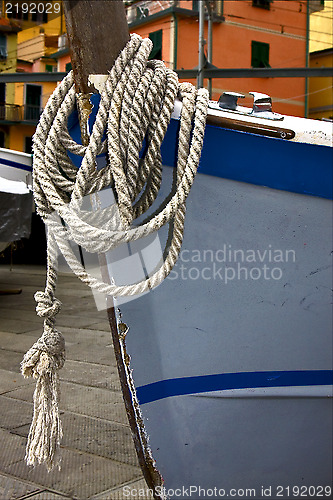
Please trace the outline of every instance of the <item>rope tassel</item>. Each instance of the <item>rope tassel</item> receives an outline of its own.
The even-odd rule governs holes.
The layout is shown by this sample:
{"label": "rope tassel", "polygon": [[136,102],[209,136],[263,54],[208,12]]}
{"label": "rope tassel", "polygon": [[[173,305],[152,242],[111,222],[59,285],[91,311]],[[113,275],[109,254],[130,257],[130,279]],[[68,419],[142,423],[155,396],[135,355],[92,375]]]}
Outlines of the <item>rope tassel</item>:
{"label": "rope tassel", "polygon": [[60,395],[58,370],[61,369],[65,361],[65,342],[63,337],[57,330],[51,330],[47,325],[43,334],[25,355],[21,364],[21,370],[24,377],[35,377],[37,381],[33,399],[34,403],[34,411],[33,418],[29,433],[25,459],[28,465],[36,465],[44,462],[49,472],[54,467],[60,465],[60,459],[59,449],[62,436],[62,427],[59,415],[59,403]]}
{"label": "rope tassel", "polygon": [[65,360],[65,340],[61,333],[55,329],[55,316],[60,311],[61,305],[60,301],[54,297],[57,277],[57,249],[53,238],[48,232],[47,245],[48,254],[46,288],[44,292],[38,291],[34,297],[37,303],[36,310],[38,316],[44,318],[44,330],[42,335],[24,356],[21,365],[21,371],[24,378],[32,377],[37,380],[33,398],[34,406],[33,418],[29,433],[25,459],[28,465],[34,465],[45,463],[48,471],[52,470],[56,465],[60,469],[60,441],[62,437],[62,427],[59,414],[60,386],[58,371],[63,367]]}

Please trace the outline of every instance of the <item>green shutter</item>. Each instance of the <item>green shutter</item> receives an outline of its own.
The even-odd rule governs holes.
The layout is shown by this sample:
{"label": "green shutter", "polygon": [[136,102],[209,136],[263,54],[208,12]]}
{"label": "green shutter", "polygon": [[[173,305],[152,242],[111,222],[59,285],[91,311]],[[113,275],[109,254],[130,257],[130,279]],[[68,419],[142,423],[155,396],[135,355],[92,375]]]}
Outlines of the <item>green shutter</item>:
{"label": "green shutter", "polygon": [[65,69],[66,72],[70,72],[72,69],[72,63],[70,62],[66,64]]}
{"label": "green shutter", "polygon": [[148,34],[150,39],[153,43],[153,48],[151,53],[149,57],[149,59],[157,59],[162,60],[162,29]]}
{"label": "green shutter", "polygon": [[261,42],[253,41],[252,40],[251,47],[251,66],[254,68],[261,68],[270,67],[269,60],[269,44]]}

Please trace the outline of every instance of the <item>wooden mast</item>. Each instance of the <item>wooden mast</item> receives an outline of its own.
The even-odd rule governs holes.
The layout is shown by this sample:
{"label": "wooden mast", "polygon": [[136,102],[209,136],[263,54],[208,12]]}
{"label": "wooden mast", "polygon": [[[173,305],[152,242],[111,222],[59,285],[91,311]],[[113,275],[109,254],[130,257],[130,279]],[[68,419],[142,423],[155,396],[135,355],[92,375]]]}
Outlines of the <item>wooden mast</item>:
{"label": "wooden mast", "polygon": [[126,18],[124,5],[122,1],[84,0],[64,0],[64,4],[66,23],[72,64],[77,92],[86,94],[93,91],[88,84],[88,78],[89,74],[107,74],[120,52],[125,46],[129,39],[128,27]]}
{"label": "wooden mast", "polygon": [[[89,87],[88,78],[90,74],[107,74],[121,51],[129,40],[128,26],[123,1],[87,0],[63,0],[70,52],[75,84],[77,93],[82,143],[86,146],[89,141],[86,124],[91,110],[89,98],[91,93],[95,92],[94,87]],[[130,389],[128,383],[125,364],[120,343],[117,322],[112,297],[108,297],[107,310],[122,389],[124,401],[140,465],[149,488],[154,491],[156,485],[160,485],[160,475],[148,460],[142,442],[142,438],[136,418]],[[106,270],[106,260],[103,254],[101,268]],[[104,281],[109,281],[109,276],[103,275]]]}

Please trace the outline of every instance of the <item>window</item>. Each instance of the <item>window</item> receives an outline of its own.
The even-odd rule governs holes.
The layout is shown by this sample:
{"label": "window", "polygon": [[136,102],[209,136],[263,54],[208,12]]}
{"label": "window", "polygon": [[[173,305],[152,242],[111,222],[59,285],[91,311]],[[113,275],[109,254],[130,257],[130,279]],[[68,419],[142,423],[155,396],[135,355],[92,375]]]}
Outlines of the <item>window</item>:
{"label": "window", "polygon": [[325,1],[323,0],[309,0],[309,13],[317,12],[323,10],[325,7]]}
{"label": "window", "polygon": [[72,69],[72,63],[70,62],[66,64],[65,69],[66,72],[70,72]]}
{"label": "window", "polygon": [[45,71],[48,72],[53,72],[53,66],[48,64],[46,64],[45,67]]}
{"label": "window", "polygon": [[48,19],[48,14],[45,12],[39,13],[41,12],[33,11],[31,16],[31,20],[36,23],[39,24],[47,23]]}
{"label": "window", "polygon": [[38,121],[40,116],[40,111],[42,88],[40,85],[30,84],[26,84],[26,88],[25,111],[25,120],[32,121]]}
{"label": "window", "polygon": [[25,136],[25,153],[32,154],[33,152],[33,147],[32,149],[33,144],[33,140],[32,137],[27,136],[26,138]]}
{"label": "window", "polygon": [[0,34],[0,61],[6,59],[7,57],[7,39],[5,35]]}
{"label": "window", "polygon": [[269,10],[270,8],[270,4],[272,0],[252,0],[252,6],[253,6]]}
{"label": "window", "polygon": [[193,11],[197,11],[198,13],[199,9],[199,0],[193,0],[192,3],[192,9]]}
{"label": "window", "polygon": [[6,101],[6,83],[1,82],[0,85],[0,105],[4,105]]}
{"label": "window", "polygon": [[149,34],[149,38],[153,43],[153,48],[151,53],[149,57],[149,59],[157,59],[162,60],[162,30],[158,30]]}
{"label": "window", "polygon": [[251,47],[251,66],[254,68],[261,68],[270,67],[269,60],[269,44],[261,42],[253,41],[252,40]]}

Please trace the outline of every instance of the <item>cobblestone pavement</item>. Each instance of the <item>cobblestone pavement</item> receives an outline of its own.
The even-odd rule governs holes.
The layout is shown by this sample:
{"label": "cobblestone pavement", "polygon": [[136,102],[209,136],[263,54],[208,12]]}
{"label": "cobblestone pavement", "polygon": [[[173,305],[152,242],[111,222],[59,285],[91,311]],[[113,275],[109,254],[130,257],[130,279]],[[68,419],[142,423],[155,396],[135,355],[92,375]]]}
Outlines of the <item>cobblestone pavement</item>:
{"label": "cobblestone pavement", "polygon": [[[24,354],[42,333],[42,322],[35,314],[34,292],[44,288],[45,268],[36,266],[16,266],[11,270],[3,264],[0,268],[0,290],[22,288],[21,294],[0,295],[0,500],[15,499],[52,500],[69,499],[120,500],[128,498],[129,487],[137,495],[147,488],[139,467],[122,399],[109,325],[105,311],[97,311],[91,291],[71,274],[61,273],[56,296],[64,303],[57,317],[57,328],[64,334],[66,341],[66,363],[60,373],[62,390],[61,407],[64,436],[62,442],[62,469],[48,473],[43,466],[32,468],[26,466],[24,459],[26,441],[32,414],[32,398],[35,382],[31,379],[24,379],[20,373],[20,362]],[[127,486],[125,496],[123,488]]]}

